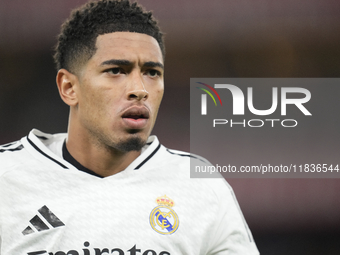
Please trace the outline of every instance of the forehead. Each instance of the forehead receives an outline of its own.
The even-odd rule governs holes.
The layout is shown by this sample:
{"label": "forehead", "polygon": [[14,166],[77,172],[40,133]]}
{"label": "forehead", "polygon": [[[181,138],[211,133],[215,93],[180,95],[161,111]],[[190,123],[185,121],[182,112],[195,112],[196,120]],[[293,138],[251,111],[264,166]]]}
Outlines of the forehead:
{"label": "forehead", "polygon": [[163,63],[163,59],[160,47],[156,39],[151,36],[145,34],[129,32],[115,32],[111,33],[105,34],[97,36],[96,45],[96,52],[92,58],[95,62],[111,59],[125,59],[131,61],[137,61],[142,62],[153,61]]}

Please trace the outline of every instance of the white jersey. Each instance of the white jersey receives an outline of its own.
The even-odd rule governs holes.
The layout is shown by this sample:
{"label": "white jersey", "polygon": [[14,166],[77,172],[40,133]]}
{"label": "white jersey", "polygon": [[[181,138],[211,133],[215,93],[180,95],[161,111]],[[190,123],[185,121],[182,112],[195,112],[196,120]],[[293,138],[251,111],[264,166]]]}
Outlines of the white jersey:
{"label": "white jersey", "polygon": [[34,129],[30,134],[19,141],[0,147],[0,255],[103,255],[109,254],[120,255],[188,255],[227,254],[252,255],[259,254],[250,232],[239,208],[232,190],[223,178],[213,179],[190,179],[190,154],[167,149],[159,143],[156,137],[150,137],[140,156],[131,163],[124,171],[108,177],[102,178],[80,171],[62,158],[62,147],[67,134],[48,135]]}

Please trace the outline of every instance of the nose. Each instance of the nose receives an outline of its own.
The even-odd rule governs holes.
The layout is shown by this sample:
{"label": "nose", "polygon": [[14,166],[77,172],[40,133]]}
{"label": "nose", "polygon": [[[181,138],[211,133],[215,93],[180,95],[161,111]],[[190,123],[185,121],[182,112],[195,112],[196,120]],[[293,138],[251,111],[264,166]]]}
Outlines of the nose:
{"label": "nose", "polygon": [[129,89],[127,93],[127,96],[129,100],[134,99],[139,101],[144,99],[144,100],[148,98],[149,93],[146,90],[143,81],[142,75],[140,74],[134,74],[130,83]]}

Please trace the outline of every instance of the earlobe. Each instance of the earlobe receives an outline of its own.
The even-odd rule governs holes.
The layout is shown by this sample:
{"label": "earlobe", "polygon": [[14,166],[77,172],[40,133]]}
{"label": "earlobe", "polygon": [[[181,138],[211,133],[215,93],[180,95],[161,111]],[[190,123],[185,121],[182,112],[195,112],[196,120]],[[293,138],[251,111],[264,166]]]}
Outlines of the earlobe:
{"label": "earlobe", "polygon": [[78,87],[78,79],[76,76],[65,69],[60,69],[57,74],[56,79],[56,81],[58,88],[60,96],[65,103],[70,106],[74,106],[78,104],[78,100],[76,90],[77,85]]}

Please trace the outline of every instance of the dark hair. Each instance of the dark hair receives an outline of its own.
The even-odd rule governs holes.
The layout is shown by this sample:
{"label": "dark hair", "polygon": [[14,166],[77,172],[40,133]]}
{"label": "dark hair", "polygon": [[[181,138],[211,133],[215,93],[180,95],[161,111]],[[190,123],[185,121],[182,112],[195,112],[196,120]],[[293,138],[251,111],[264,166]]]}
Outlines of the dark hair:
{"label": "dark hair", "polygon": [[156,39],[162,52],[163,58],[165,54],[163,35],[158,25],[151,12],[144,11],[142,7],[136,3],[132,3],[128,0],[99,0],[101,1],[90,2],[73,11],[72,12],[69,19],[64,22],[61,28],[61,32],[58,37],[58,42],[55,49],[54,61],[58,70],[64,68],[73,73],[76,72],[76,67],[89,60],[95,54],[96,50],[95,46],[97,37],[103,34],[115,32],[135,32],[150,35]]}

